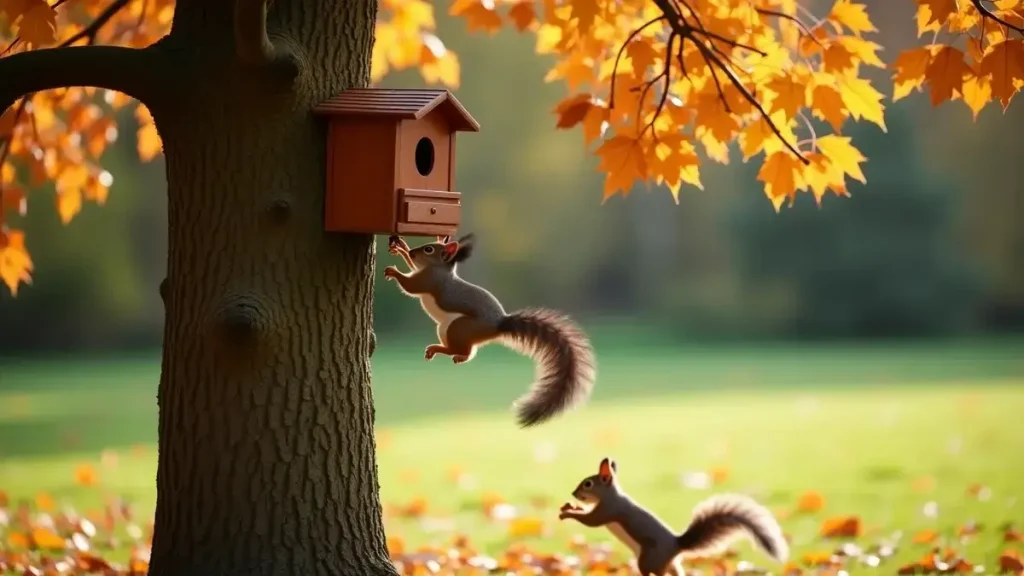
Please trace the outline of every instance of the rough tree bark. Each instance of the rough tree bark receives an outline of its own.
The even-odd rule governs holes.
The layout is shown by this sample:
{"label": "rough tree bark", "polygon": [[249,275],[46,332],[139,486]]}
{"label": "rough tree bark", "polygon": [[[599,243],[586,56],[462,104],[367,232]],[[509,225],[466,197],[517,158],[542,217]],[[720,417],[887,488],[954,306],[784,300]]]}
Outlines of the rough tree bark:
{"label": "rough tree bark", "polygon": [[372,236],[325,235],[322,220],[325,167],[325,127],[308,110],[321,100],[345,88],[367,84],[377,0],[277,0],[268,8],[263,0],[226,1],[178,0],[171,33],[150,48],[77,47],[27,52],[0,60],[0,105],[5,108],[23,93],[71,84],[122,90],[149,105],[163,139],[169,189],[169,272],[161,287],[166,309],[162,374],[159,389],[159,436],[158,493],[151,575],[395,575],[385,545],[377,481],[369,366],[374,255]]}

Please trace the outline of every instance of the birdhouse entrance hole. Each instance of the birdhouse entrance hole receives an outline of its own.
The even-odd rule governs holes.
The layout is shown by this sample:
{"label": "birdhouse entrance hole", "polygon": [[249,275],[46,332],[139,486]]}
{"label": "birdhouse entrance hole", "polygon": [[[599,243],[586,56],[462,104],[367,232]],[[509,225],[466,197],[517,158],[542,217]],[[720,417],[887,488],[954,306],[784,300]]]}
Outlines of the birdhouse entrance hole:
{"label": "birdhouse entrance hole", "polygon": [[428,137],[423,137],[418,142],[415,148],[415,165],[420,175],[424,176],[428,176],[431,172],[434,166],[435,160],[435,154],[434,145]]}

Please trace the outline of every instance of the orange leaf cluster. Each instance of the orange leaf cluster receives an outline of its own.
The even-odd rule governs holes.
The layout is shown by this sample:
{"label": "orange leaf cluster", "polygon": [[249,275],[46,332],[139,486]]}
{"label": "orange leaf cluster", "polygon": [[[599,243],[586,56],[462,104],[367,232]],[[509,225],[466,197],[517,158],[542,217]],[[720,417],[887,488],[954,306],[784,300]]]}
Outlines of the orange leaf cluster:
{"label": "orange leaf cluster", "polygon": [[[53,182],[55,208],[62,222],[68,224],[81,210],[85,201],[104,204],[114,177],[99,164],[103,153],[119,134],[115,112],[133,101],[123,94],[89,88],[67,88],[37,93],[22,99],[16,105],[0,114],[0,279],[15,296],[21,283],[30,284],[33,263],[25,244],[24,233],[9,224],[10,216],[25,214],[30,202],[25,190]],[[153,43],[168,32],[174,8],[174,0],[80,0],[50,4],[45,0],[0,0],[0,56],[31,49],[92,43],[140,47]],[[152,159],[160,149],[160,141],[147,111],[135,114],[139,117],[139,153],[143,160]]]}
{"label": "orange leaf cluster", "polygon": [[930,35],[932,43],[902,52],[893,64],[894,101],[927,87],[933,106],[952,100],[962,100],[975,117],[993,100],[998,101],[1004,111],[1024,85],[1024,0],[998,0],[982,4],[969,1],[935,0],[917,0],[917,20],[918,37]]}
{"label": "orange leaf cluster", "polygon": [[[827,12],[815,15],[795,0],[708,0],[696,3],[662,0],[452,0],[447,13],[464,19],[469,29],[492,35],[504,27],[536,35],[536,52],[555,57],[545,81],[564,81],[570,93],[555,109],[557,128],[581,127],[585,144],[594,147],[605,179],[603,198],[629,193],[638,183],[664,185],[677,201],[682,184],[703,188],[700,169],[706,159],[727,165],[734,144],[745,162],[758,157],[757,177],[777,211],[801,192],[810,192],[819,203],[826,194],[848,196],[848,180],[867,181],[860,165],[867,160],[844,131],[851,121],[866,121],[885,131],[883,95],[864,75],[869,68],[887,68],[878,55],[881,47],[867,36],[878,31],[864,4],[851,0],[834,0]],[[12,293],[31,280],[32,262],[21,233],[3,219],[27,211],[26,188],[55,182],[55,205],[63,223],[74,219],[86,201],[103,204],[113,179],[99,164],[103,151],[119,135],[113,113],[131,100],[121,94],[74,88],[34,94],[0,115],[0,277]],[[930,36],[929,44],[902,52],[893,64],[893,101],[926,87],[934,103],[961,99],[976,115],[993,100],[1005,109],[1024,85],[1024,0],[916,0],[918,34]],[[0,0],[0,57],[22,50],[87,43],[144,47],[168,32],[175,0]],[[381,0],[371,63],[371,80],[378,83],[389,71],[416,68],[427,83],[459,87],[460,59],[437,37],[433,3],[428,0]],[[149,111],[136,107],[138,152],[143,161],[155,158],[163,147]]]}
{"label": "orange leaf cluster", "polygon": [[[862,5],[842,0],[822,19],[807,25],[795,2],[776,0],[717,0],[686,4],[682,12],[665,13],[663,3],[642,1],[572,0],[564,3],[546,2],[535,26],[538,52],[557,56],[547,81],[564,80],[572,94],[555,108],[557,128],[581,126],[586,145],[597,144],[598,169],[606,174],[604,197],[629,192],[637,182],[664,184],[677,200],[682,183],[701,188],[701,156],[726,165],[730,160],[730,147],[736,143],[745,161],[762,155],[758,178],[777,209],[800,191],[812,192],[818,201],[829,192],[846,196],[847,177],[865,182],[860,166],[866,159],[841,132],[848,119],[869,121],[885,130],[883,96],[862,75],[866,67],[885,67],[876,53],[881,47],[863,36],[876,30]],[[678,22],[697,30],[681,36]]]}

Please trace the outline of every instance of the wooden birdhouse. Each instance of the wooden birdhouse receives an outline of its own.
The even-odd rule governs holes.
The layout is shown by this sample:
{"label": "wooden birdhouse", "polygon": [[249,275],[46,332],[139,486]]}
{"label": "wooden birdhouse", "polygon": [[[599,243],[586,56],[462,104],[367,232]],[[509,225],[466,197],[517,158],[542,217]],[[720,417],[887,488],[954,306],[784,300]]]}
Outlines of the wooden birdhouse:
{"label": "wooden birdhouse", "polygon": [[362,88],[348,90],[319,104],[313,111],[328,118],[325,226],[326,231],[341,232],[426,236],[455,234],[461,220],[461,195],[454,187],[455,138],[458,131],[479,132],[479,125],[450,92],[443,90]]}

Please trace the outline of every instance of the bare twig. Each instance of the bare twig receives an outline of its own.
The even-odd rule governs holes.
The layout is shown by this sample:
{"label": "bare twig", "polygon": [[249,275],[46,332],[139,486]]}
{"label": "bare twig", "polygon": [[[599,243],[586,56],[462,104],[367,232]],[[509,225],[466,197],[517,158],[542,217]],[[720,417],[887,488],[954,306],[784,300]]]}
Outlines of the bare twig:
{"label": "bare twig", "polygon": [[645,85],[640,96],[636,118],[638,125],[641,120],[644,103],[648,90],[656,83],[660,80],[664,81],[661,96],[655,111],[650,122],[645,125],[638,135],[638,139],[642,138],[646,133],[648,129],[651,129],[655,141],[658,142],[657,131],[653,130],[654,126],[664,107],[670,93],[672,60],[674,43],[678,35],[671,32],[666,47],[664,70],[657,76]]}
{"label": "bare twig", "polygon": [[982,4],[981,0],[971,0],[972,3],[981,15],[983,21],[987,18],[993,20],[1009,29],[1011,29],[1021,34],[1024,34],[1024,28],[1016,26],[1008,22],[993,12],[987,7]]}
{"label": "bare twig", "polygon": [[60,47],[65,47],[70,46],[84,39],[87,40],[87,45],[93,45],[100,30],[115,16],[124,8],[129,4],[130,0],[114,0],[104,11],[100,13],[92,23],[88,26],[61,44]]}
{"label": "bare twig", "polygon": [[[713,43],[717,40],[733,48],[752,49],[737,42],[706,30],[696,13],[690,6],[687,0],[652,0],[668,20],[672,33],[669,38],[670,43],[679,38],[682,47],[688,38],[694,44],[709,67],[721,100],[727,113],[733,113],[718,76],[718,70],[721,70],[749,104],[754,107],[784,145],[805,164],[810,164],[809,160],[791,143],[785,138],[757,99],[736,75],[726,61],[730,59],[726,53]],[[671,55],[668,56],[665,70],[654,79],[652,83],[666,76],[666,87],[671,83]],[[680,4],[693,15],[696,27],[687,22],[679,6]],[[685,75],[681,47],[678,59]],[[707,43],[697,36],[699,35],[707,39]],[[661,113],[661,105],[657,112]]]}
{"label": "bare twig", "polygon": [[667,16],[661,15],[645,23],[631,33],[626,39],[617,54],[613,68],[610,88],[609,109],[614,109],[615,91],[615,87],[617,72],[620,60],[628,45],[641,33],[647,28],[656,23],[665,20]]}
{"label": "bare twig", "polygon": [[795,16],[783,13],[785,12],[757,8],[755,12],[767,16],[772,16],[784,19],[795,23],[801,30],[802,34],[808,37],[820,47],[824,49],[824,45],[816,38],[808,27],[800,20]]}

